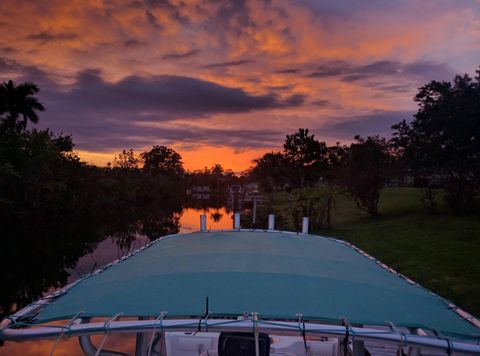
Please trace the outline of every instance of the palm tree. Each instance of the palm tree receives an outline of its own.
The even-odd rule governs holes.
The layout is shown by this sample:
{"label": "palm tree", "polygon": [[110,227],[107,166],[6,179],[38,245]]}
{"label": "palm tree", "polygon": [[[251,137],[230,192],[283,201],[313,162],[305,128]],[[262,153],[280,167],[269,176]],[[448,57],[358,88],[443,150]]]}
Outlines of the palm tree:
{"label": "palm tree", "polygon": [[[26,82],[15,85],[11,79],[7,82],[5,82],[0,85],[0,117],[2,121],[8,128],[20,131],[26,130],[27,122],[37,123],[39,119],[37,111],[44,111],[45,109],[35,96],[40,91],[37,85],[31,82]],[[22,116],[23,120],[18,123],[19,116]],[[6,117],[2,117],[5,113]]]}

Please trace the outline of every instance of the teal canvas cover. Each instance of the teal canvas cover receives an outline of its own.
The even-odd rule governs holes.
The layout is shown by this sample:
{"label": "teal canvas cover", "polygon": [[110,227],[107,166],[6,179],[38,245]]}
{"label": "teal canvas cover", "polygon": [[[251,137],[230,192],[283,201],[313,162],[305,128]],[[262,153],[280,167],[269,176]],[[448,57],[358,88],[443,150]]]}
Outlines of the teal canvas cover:
{"label": "teal canvas cover", "polygon": [[305,320],[325,320],[338,321],[344,316],[353,324],[385,324],[386,320],[400,326],[436,329],[445,335],[467,338],[480,338],[480,330],[448,307],[447,301],[383,268],[374,260],[363,255],[353,248],[331,239],[310,235],[299,235],[276,232],[236,232],[202,232],[168,237],[93,276],[84,279],[74,286],[63,296],[43,310],[36,318],[36,323],[72,317],[82,310],[86,316],[112,316],[120,312],[127,316],[158,316],[161,311],[168,311],[168,317],[204,316],[207,296],[211,314],[221,316],[240,315],[246,312],[258,312],[260,318],[295,319],[297,313],[302,313]]}

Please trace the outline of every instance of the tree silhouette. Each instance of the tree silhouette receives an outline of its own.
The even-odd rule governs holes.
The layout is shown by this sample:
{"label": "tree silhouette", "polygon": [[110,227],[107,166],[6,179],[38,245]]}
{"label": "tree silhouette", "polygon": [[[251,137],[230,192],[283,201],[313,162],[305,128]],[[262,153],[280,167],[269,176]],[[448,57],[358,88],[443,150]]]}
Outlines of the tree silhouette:
{"label": "tree silhouette", "polygon": [[299,128],[299,129],[295,134],[287,135],[284,145],[284,156],[290,161],[294,171],[296,173],[294,177],[296,185],[302,189],[304,186],[307,179],[315,181],[315,173],[323,157],[326,153],[326,146],[324,142],[320,142],[316,140],[314,135],[309,133],[308,129]]}
{"label": "tree silhouette", "polygon": [[365,139],[355,135],[356,142],[352,143],[345,151],[338,163],[338,168],[336,180],[339,185],[345,188],[348,194],[355,202],[358,208],[368,213],[372,216],[378,215],[378,206],[381,190],[385,185],[391,173],[391,157],[387,143],[385,139],[378,136],[368,137]]}
{"label": "tree silhouette", "polygon": [[164,174],[169,175],[184,175],[184,170],[181,158],[181,156],[174,150],[165,146],[155,145],[150,151],[141,153],[141,157],[144,162],[144,168],[147,172]]}
{"label": "tree silhouette", "polygon": [[139,159],[132,149],[128,149],[130,150],[124,150],[116,156],[114,158],[113,165],[115,168],[119,168],[123,170],[133,170],[138,168]]}
{"label": "tree silhouette", "polygon": [[253,160],[254,166],[251,172],[252,177],[260,183],[260,187],[266,192],[281,191],[290,185],[290,167],[289,160],[280,152],[270,152],[265,154],[261,157]]}
{"label": "tree silhouette", "polygon": [[459,214],[467,213],[472,209],[473,199],[480,189],[480,71],[477,71],[477,77],[473,78],[468,75],[457,75],[452,82],[443,82],[433,81],[421,87],[415,99],[419,107],[413,121],[408,124],[405,120],[392,127],[394,131],[392,143],[398,154],[409,170],[415,177],[431,182],[435,180],[446,189],[447,194],[446,198],[452,210]]}
{"label": "tree silhouette", "polygon": [[[31,82],[25,82],[15,86],[14,81],[10,80],[8,82],[4,82],[0,87],[0,118],[3,124],[9,129],[17,131],[25,131],[28,121],[34,123],[38,123],[39,119],[37,112],[46,110],[44,107],[35,96],[40,91],[37,85]],[[20,116],[23,118],[19,121]]]}

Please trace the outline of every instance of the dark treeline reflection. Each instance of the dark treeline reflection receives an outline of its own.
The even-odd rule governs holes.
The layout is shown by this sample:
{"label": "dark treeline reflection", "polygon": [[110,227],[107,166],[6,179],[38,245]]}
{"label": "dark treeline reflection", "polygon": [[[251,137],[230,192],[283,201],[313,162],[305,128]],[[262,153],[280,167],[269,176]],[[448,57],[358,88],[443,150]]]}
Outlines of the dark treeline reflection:
{"label": "dark treeline reflection", "polygon": [[62,286],[67,282],[68,274],[65,270],[73,268],[80,257],[94,250],[98,243],[108,237],[112,238],[121,248],[130,247],[140,233],[151,239],[179,231],[179,218],[183,204],[184,186],[180,177],[137,169],[92,167],[81,162],[73,153],[73,144],[69,136],[56,135],[49,131],[17,130],[2,125],[0,129],[0,227],[1,234],[0,266],[2,270],[0,293],[0,317],[35,300],[50,289]]}

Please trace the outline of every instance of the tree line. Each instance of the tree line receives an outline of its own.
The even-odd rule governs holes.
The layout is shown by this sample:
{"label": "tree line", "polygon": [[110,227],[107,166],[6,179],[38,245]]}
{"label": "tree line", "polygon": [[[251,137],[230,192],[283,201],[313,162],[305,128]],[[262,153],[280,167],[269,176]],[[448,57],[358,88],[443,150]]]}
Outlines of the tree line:
{"label": "tree line", "polygon": [[252,178],[258,180],[265,191],[272,192],[322,185],[332,188],[341,189],[353,199],[359,208],[373,216],[378,215],[378,205],[382,189],[389,184],[417,186],[421,192],[420,199],[429,213],[436,213],[439,192],[444,190],[446,201],[454,214],[468,214],[474,209],[474,201],[480,190],[480,69],[476,76],[458,75],[451,81],[432,81],[421,87],[414,98],[419,108],[411,121],[403,120],[393,126],[390,138],[371,136],[364,138],[356,135],[351,145],[329,145],[316,139],[307,129],[301,128],[296,132],[286,136],[282,151],[270,152],[255,160],[250,174]]}
{"label": "tree line", "polygon": [[[167,146],[154,145],[152,149],[137,155],[132,149],[120,152],[106,168],[88,166],[75,155],[73,142],[70,136],[56,134],[49,130],[27,130],[27,124],[39,122],[38,113],[46,109],[36,98],[39,89],[35,84],[27,82],[15,85],[11,80],[0,85],[0,209],[10,212],[53,204],[54,199],[60,199],[55,206],[66,208],[73,202],[83,201],[82,194],[98,188],[98,181],[106,182],[102,194],[92,204],[107,204],[108,200],[145,203],[145,199],[152,199],[152,190],[156,190],[156,199],[166,193],[165,184],[171,184],[176,194],[182,194],[186,186],[207,185],[219,191],[233,184],[249,180],[258,181],[265,192],[288,190],[319,185],[341,188],[353,198],[359,208],[372,215],[378,215],[378,204],[382,188],[389,183],[410,181],[422,191],[422,201],[429,212],[436,212],[438,188],[443,188],[450,209],[458,215],[472,211],[474,200],[480,189],[479,177],[480,165],[480,70],[476,76],[458,75],[451,81],[432,81],[421,87],[414,98],[419,110],[411,121],[403,121],[393,126],[390,138],[371,136],[364,138],[356,136],[350,145],[328,145],[303,128],[292,134],[286,136],[282,151],[267,153],[254,161],[254,166],[246,177],[239,177],[219,165],[192,172],[186,172],[179,154]],[[100,176],[102,179],[90,178],[96,184],[86,182],[90,176]]]}

